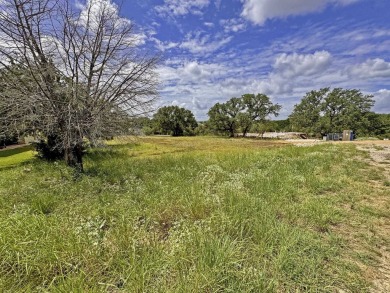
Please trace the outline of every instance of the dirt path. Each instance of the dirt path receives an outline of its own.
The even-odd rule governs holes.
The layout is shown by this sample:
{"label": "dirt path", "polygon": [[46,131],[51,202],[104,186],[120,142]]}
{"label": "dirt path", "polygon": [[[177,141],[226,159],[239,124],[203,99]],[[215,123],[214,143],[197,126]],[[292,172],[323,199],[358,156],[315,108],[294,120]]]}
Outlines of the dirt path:
{"label": "dirt path", "polygon": [[[390,243],[390,220],[387,216],[378,221],[375,229],[379,236],[385,240],[381,246],[377,247],[377,251],[379,258],[379,264],[374,272],[372,281],[373,285],[371,292],[386,293],[390,292],[390,248],[388,244]],[[384,194],[388,194],[383,198],[376,198],[367,204],[379,209],[388,209],[390,206],[389,200],[390,190],[390,171],[390,141],[380,141],[368,143],[370,142],[359,143],[356,147],[360,150],[367,151],[370,156],[369,164],[376,168],[382,169],[387,184],[383,187],[389,191]],[[376,186],[375,181],[370,183],[376,188],[380,188],[382,186]]]}

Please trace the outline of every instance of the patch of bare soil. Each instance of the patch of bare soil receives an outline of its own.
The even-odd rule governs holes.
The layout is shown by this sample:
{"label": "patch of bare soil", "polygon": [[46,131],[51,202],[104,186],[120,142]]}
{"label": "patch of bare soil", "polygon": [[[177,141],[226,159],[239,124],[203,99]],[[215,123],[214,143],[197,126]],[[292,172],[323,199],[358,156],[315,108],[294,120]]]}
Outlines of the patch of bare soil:
{"label": "patch of bare soil", "polygon": [[[368,141],[364,142],[357,142],[357,149],[368,152],[370,156],[368,160],[369,164],[383,172],[385,178],[385,182],[379,182],[374,180],[369,182],[375,189],[382,189],[381,196],[376,193],[364,200],[364,204],[376,211],[389,211],[390,205],[390,188],[389,184],[390,180],[390,141]],[[369,274],[373,285],[370,292],[386,293],[390,292],[390,249],[389,245],[390,241],[390,218],[386,216],[375,222],[375,232],[383,241],[380,242],[376,248],[379,260],[379,265]]]}
{"label": "patch of bare soil", "polygon": [[[319,139],[286,139],[285,142],[298,146],[311,146],[321,144],[351,144],[355,145],[360,149],[367,151],[368,150],[374,150],[373,155],[381,161],[382,159],[386,159],[390,160],[388,151],[390,147],[390,140],[381,140],[351,141],[326,141]],[[377,157],[379,156],[375,153],[379,151],[381,157]]]}
{"label": "patch of bare soil", "polygon": [[319,144],[326,143],[330,143],[325,141],[317,139],[287,139],[286,142],[290,143],[296,146],[302,147],[306,147],[313,146]]}

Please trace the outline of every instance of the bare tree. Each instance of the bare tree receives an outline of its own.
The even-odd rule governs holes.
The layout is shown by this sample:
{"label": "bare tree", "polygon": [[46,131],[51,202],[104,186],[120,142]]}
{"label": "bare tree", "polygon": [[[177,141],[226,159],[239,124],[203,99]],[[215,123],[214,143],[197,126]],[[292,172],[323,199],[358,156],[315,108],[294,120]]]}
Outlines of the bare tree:
{"label": "bare tree", "polygon": [[142,41],[142,35],[136,33],[132,22],[119,16],[119,7],[110,0],[88,0],[83,4],[74,5],[72,0],[0,0],[0,65],[2,72],[6,72],[1,79],[7,88],[0,93],[4,115],[3,120],[18,121],[46,137],[56,137],[56,147],[64,151],[64,158],[68,164],[82,170],[82,146],[84,137],[92,140],[105,134],[111,125],[115,125],[115,120],[123,116],[140,114],[149,110],[157,95],[157,81],[155,70],[158,58],[141,51],[138,46]]}

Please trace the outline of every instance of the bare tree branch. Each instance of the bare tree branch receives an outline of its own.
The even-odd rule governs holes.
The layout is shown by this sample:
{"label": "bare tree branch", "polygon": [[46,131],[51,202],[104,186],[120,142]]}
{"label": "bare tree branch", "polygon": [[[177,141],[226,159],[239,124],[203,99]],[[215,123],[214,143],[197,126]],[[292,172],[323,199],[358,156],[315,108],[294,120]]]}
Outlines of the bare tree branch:
{"label": "bare tree branch", "polygon": [[66,162],[71,165],[82,167],[80,148],[84,138],[94,139],[110,131],[110,118],[113,122],[126,116],[148,112],[157,96],[157,78],[155,70],[158,61],[157,57],[138,53],[139,37],[136,33],[132,22],[119,16],[118,7],[109,0],[100,1],[87,0],[81,10],[73,5],[72,0],[5,0],[0,3],[0,59],[1,81],[5,90],[0,92],[0,113],[7,113],[2,116],[0,125],[9,125],[5,121],[16,121],[27,130],[35,132],[45,137],[56,136],[57,148],[64,150]]}

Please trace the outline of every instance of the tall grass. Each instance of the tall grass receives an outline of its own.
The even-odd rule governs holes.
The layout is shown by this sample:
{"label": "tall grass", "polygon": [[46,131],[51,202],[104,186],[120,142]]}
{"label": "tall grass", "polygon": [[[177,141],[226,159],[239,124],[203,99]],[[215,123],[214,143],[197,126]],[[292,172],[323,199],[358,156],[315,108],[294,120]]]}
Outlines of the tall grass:
{"label": "tall grass", "polygon": [[331,145],[300,148],[277,143],[211,138],[149,138],[142,140],[117,143],[111,147],[90,152],[85,162],[86,174],[76,180],[72,175],[72,171],[63,165],[34,161],[0,171],[0,288],[6,292],[50,291],[54,292],[336,292],[341,289],[353,292],[368,292],[369,284],[348,250],[343,234],[338,232],[336,227],[349,221],[378,216],[363,211],[353,217],[342,207],[347,203],[352,203],[369,192],[363,181],[369,168],[366,164],[356,161],[357,151],[351,146],[339,146]]}

